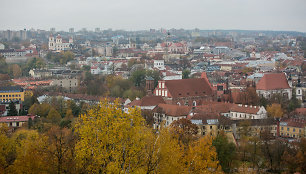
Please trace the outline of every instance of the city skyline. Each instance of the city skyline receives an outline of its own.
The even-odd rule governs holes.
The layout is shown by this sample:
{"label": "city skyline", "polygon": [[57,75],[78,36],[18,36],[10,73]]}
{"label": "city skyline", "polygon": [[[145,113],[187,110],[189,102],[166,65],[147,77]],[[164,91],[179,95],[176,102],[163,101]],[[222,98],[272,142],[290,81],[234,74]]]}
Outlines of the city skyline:
{"label": "city skyline", "polygon": [[67,31],[72,27],[77,31],[83,28],[94,30],[97,26],[103,30],[110,28],[115,30],[120,29],[130,31],[166,28],[166,29],[177,28],[191,29],[198,28],[204,30],[260,30],[283,31],[293,31],[306,32],[306,24],[304,20],[306,16],[306,12],[304,9],[306,2],[301,0],[285,1],[287,0],[273,0],[266,2],[262,0],[252,1],[254,0],[221,0],[213,1],[207,0],[203,1],[195,0],[178,2],[173,0],[163,1],[159,0],[153,1],[142,1],[138,0],[130,1],[126,1],[120,0],[111,2],[94,0],[90,1],[74,1],[70,0],[62,1],[57,0],[53,1],[42,1],[32,0],[26,1],[14,0],[12,1],[4,0],[0,9],[5,14],[0,17],[2,23],[0,30],[18,30],[34,28],[48,30],[53,27],[58,31],[62,30]]}

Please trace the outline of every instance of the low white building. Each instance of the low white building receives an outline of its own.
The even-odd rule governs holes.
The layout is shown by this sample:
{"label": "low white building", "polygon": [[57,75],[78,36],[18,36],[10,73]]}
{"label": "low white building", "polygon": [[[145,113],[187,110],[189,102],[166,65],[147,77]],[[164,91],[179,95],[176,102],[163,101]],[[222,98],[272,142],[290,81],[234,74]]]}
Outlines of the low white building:
{"label": "low white building", "polygon": [[154,60],[154,66],[153,67],[158,69],[159,70],[165,70],[165,67],[164,60]]}
{"label": "low white building", "polygon": [[267,118],[267,113],[266,109],[263,106],[259,107],[261,106],[243,105],[239,104],[237,105],[233,105],[230,109],[229,118],[233,120],[251,119],[263,119]]}
{"label": "low white building", "polygon": [[5,45],[1,43],[0,44],[0,50],[4,50],[5,49]]}
{"label": "low white building", "polygon": [[95,67],[91,67],[91,74],[101,74],[102,72],[101,68],[97,66],[93,66]]}

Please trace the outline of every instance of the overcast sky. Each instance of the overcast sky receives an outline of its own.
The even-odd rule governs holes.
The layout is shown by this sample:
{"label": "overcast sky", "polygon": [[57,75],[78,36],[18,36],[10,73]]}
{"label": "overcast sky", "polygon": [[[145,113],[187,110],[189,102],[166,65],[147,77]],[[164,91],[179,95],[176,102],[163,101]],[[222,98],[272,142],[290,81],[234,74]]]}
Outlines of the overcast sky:
{"label": "overcast sky", "polygon": [[77,30],[84,28],[92,30],[97,27],[104,29],[112,28],[114,29],[137,30],[154,28],[157,29],[162,27],[167,29],[176,28],[192,29],[196,28],[203,29],[235,29],[258,30],[276,30],[299,31],[306,32],[306,0],[0,0],[0,30],[4,30],[9,29],[14,30],[26,28],[42,29],[49,30],[52,26],[58,30],[68,30],[71,26]]}

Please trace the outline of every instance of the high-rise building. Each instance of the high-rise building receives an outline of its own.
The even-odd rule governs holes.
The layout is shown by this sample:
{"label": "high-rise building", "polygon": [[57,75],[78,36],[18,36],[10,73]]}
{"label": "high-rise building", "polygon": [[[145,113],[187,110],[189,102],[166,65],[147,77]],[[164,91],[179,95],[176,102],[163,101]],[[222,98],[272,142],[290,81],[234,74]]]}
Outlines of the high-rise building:
{"label": "high-rise building", "polygon": [[95,27],[95,32],[98,32],[96,33],[100,32],[100,28],[98,26],[96,29]]}
{"label": "high-rise building", "polygon": [[53,33],[57,32],[56,31],[55,28],[50,28],[50,32]]}
{"label": "high-rise building", "polygon": [[4,38],[8,40],[11,40],[12,38],[12,31],[8,30],[4,31]]}
{"label": "high-rise building", "polygon": [[74,28],[69,28],[69,33],[74,33]]}
{"label": "high-rise building", "polygon": [[26,29],[18,31],[21,33],[19,33],[21,41],[22,40],[26,40],[27,38],[27,33]]}

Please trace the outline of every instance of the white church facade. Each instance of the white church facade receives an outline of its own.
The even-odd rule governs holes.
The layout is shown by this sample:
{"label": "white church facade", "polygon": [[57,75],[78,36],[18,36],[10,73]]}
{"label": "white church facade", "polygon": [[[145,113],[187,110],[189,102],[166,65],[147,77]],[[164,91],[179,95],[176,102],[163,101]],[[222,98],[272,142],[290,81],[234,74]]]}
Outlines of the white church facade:
{"label": "white church facade", "polygon": [[70,37],[68,42],[63,40],[62,38],[59,34],[55,37],[51,35],[49,38],[49,42],[48,47],[49,45],[49,50],[56,51],[58,52],[66,50],[70,50],[73,44],[73,39],[71,38]]}

